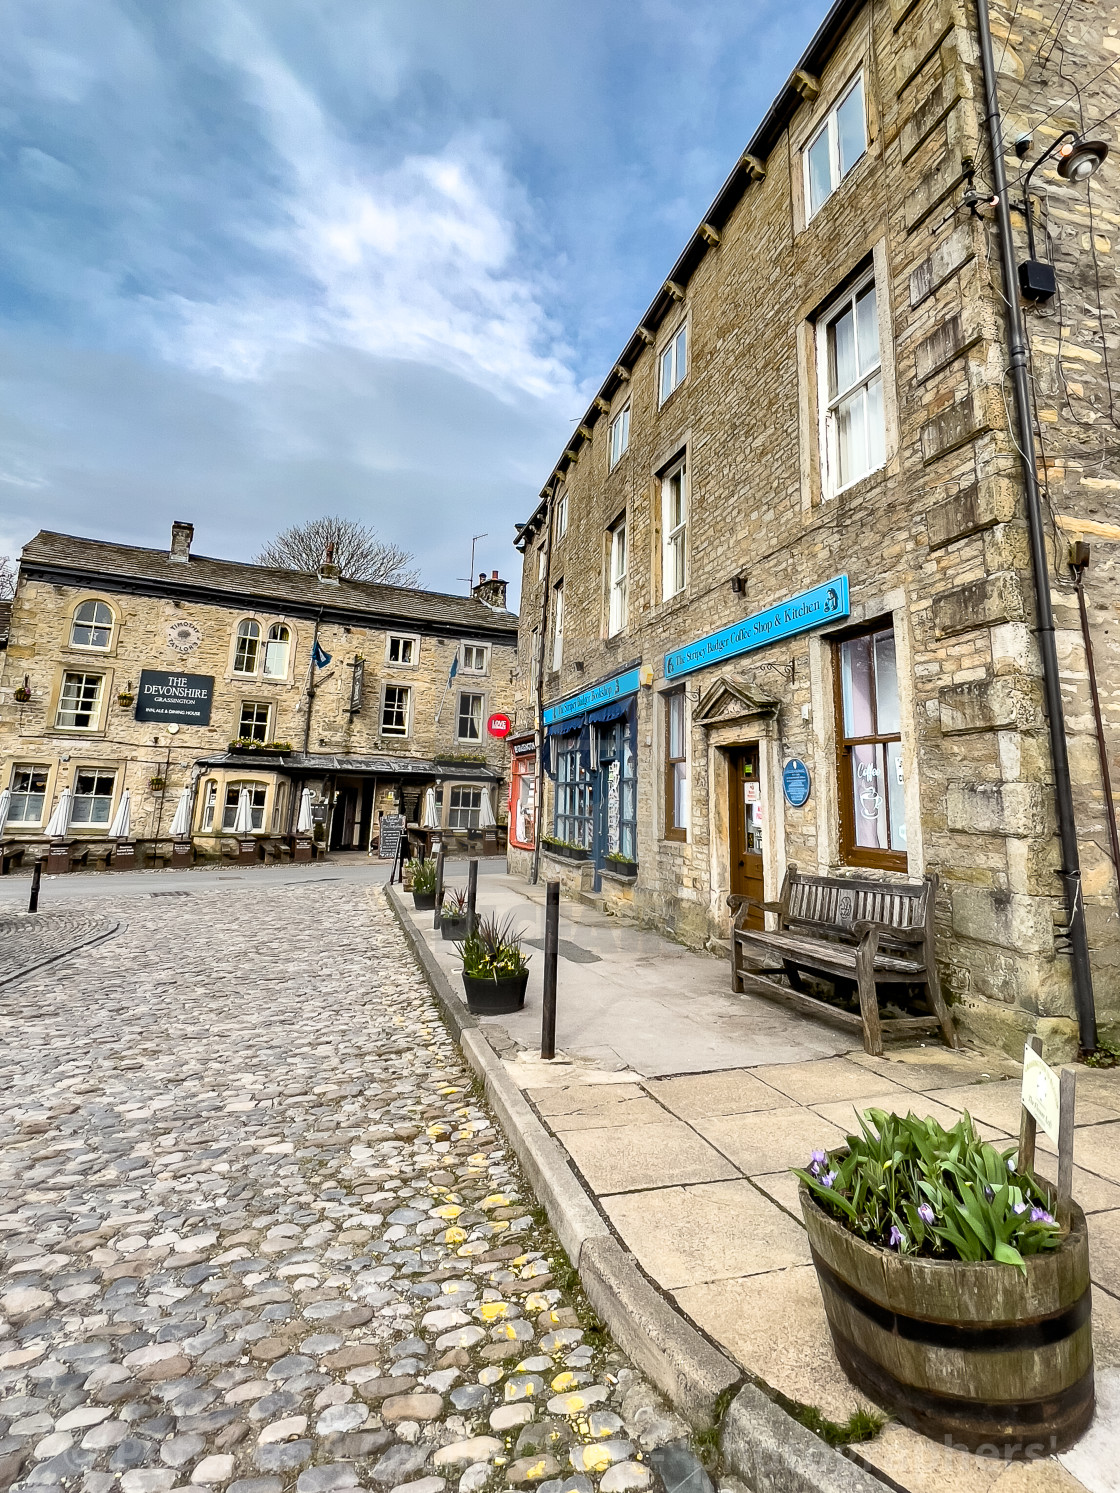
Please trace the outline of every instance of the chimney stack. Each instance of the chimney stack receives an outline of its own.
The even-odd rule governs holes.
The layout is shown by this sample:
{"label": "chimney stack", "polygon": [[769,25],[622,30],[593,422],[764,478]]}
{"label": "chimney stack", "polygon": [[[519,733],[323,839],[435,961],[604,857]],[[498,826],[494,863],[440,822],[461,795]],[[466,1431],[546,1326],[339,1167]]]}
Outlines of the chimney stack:
{"label": "chimney stack", "polygon": [[193,538],[194,530],[193,524],[174,520],[171,531],[171,546],[168,557],[170,562],[189,564],[190,556],[190,549]]}
{"label": "chimney stack", "polygon": [[318,571],[318,578],[321,583],[339,585],[340,573],[339,567],[334,560],[334,543],[329,543],[326,547],[323,559],[320,564]]}
{"label": "chimney stack", "polygon": [[495,568],[488,579],[485,572],[480,573],[478,584],[472,588],[472,597],[497,610],[506,610],[507,582],[499,578],[499,573]]}

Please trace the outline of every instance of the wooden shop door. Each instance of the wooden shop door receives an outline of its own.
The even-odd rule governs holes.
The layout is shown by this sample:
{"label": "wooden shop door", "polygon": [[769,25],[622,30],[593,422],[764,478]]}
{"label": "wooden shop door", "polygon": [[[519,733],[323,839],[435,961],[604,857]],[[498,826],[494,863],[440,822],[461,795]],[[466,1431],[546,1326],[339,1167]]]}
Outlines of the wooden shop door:
{"label": "wooden shop door", "polygon": [[[735,895],[748,896],[760,904],[765,898],[764,881],[763,836],[759,745],[755,743],[729,753],[730,892]],[[747,915],[746,927],[759,930],[764,929],[764,917],[759,907],[753,907]]]}

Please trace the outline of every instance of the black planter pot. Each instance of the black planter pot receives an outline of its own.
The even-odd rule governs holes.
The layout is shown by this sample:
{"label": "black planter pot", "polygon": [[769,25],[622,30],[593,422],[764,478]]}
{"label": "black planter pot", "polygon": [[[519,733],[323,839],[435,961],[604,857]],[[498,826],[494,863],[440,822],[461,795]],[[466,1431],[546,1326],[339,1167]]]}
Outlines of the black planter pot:
{"label": "black planter pot", "polygon": [[527,969],[516,975],[497,980],[471,977],[464,972],[462,977],[469,1010],[474,1014],[481,1015],[510,1014],[523,1008],[529,971]]}
{"label": "black planter pot", "polygon": [[460,941],[466,937],[467,927],[467,920],[465,916],[460,919],[441,918],[441,936],[444,941]]}
{"label": "black planter pot", "polygon": [[603,870],[615,876],[631,880],[636,879],[638,871],[638,863],[634,861],[624,861],[612,860],[608,858],[604,863]]}
{"label": "black planter pot", "polygon": [[546,843],[542,846],[544,853],[550,856],[577,862],[584,862],[590,859],[590,852],[582,847],[572,847]]}
{"label": "black planter pot", "polygon": [[428,893],[418,892],[414,890],[412,894],[415,909],[419,911],[434,910],[436,897],[434,891]]}

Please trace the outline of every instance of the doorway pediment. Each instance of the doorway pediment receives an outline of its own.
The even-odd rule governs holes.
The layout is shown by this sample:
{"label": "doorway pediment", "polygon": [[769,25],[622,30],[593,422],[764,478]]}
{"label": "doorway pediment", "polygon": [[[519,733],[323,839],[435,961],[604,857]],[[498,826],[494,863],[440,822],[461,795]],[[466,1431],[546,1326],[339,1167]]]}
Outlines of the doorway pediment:
{"label": "doorway pediment", "polygon": [[707,728],[772,718],[777,713],[780,702],[749,684],[724,677],[713,682],[702,696],[693,714],[693,722]]}

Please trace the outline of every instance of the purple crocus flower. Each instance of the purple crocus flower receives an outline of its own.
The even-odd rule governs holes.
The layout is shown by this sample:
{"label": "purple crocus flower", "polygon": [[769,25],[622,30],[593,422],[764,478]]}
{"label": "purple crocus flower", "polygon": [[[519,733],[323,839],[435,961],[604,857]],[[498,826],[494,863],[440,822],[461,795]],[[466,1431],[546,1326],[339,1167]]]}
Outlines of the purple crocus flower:
{"label": "purple crocus flower", "polygon": [[833,1171],[829,1171],[820,1178],[821,1184],[825,1187],[832,1188],[836,1179],[836,1173]]}
{"label": "purple crocus flower", "polygon": [[897,1249],[905,1242],[905,1237],[901,1231],[896,1225],[892,1225],[890,1231],[888,1242],[889,1247]]}
{"label": "purple crocus flower", "polygon": [[1039,1207],[1035,1207],[1031,1209],[1030,1218],[1031,1222],[1053,1223],[1055,1221],[1053,1216],[1045,1209]]}
{"label": "purple crocus flower", "polygon": [[827,1165],[827,1158],[825,1153],[819,1149],[812,1152],[809,1169],[812,1174],[819,1177],[823,1168]]}
{"label": "purple crocus flower", "polygon": [[994,1190],[991,1186],[986,1184],[983,1189],[984,1195],[987,1201],[992,1202],[994,1199]]}
{"label": "purple crocus flower", "polygon": [[1020,1216],[1028,1211],[1029,1204],[1022,1202],[1013,1204],[1013,1211],[1015,1214]]}
{"label": "purple crocus flower", "polygon": [[917,1210],[918,1216],[927,1224],[932,1225],[935,1220],[935,1214],[932,1206],[927,1203],[922,1203]]}

